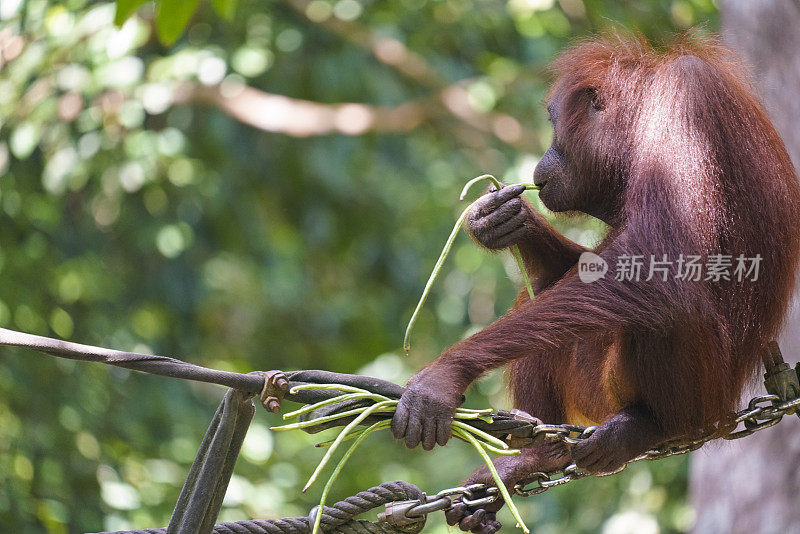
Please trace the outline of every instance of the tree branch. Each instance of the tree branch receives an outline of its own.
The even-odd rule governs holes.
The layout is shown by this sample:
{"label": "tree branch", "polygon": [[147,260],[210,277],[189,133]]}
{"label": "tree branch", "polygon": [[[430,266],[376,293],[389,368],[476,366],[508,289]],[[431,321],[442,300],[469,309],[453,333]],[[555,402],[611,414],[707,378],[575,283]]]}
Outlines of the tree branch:
{"label": "tree branch", "polygon": [[494,135],[506,143],[521,146],[522,127],[513,117],[503,114],[486,114],[475,111],[469,103],[466,89],[456,84],[442,91],[433,99],[424,99],[408,102],[395,107],[374,106],[358,103],[323,104],[265,92],[245,85],[229,85],[207,86],[194,83],[183,83],[175,89],[173,104],[196,102],[205,103],[218,108],[236,120],[261,130],[301,137],[332,134],[359,135],[369,132],[408,132],[427,122],[441,118],[445,113],[454,116],[461,122],[480,132]]}
{"label": "tree branch", "polygon": [[245,85],[229,86],[205,86],[197,84],[185,83],[176,89],[174,99],[175,104],[198,102],[213,105],[240,122],[264,131],[283,133],[290,136],[303,137],[331,134],[359,135],[369,132],[407,132],[413,130],[429,118],[430,113],[421,102],[409,102],[396,107],[385,107],[354,103],[323,104],[265,92]]}

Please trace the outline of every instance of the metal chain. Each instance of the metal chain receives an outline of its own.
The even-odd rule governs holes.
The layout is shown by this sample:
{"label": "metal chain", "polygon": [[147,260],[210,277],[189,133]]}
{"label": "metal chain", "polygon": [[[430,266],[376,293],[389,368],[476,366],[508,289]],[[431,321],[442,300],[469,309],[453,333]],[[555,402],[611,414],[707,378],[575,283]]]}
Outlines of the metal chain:
{"label": "metal chain", "polygon": [[[766,394],[752,398],[745,409],[735,413],[727,425],[718,425],[691,439],[669,441],[633,459],[615,471],[593,475],[599,477],[612,475],[624,470],[628,464],[642,460],[656,460],[697,450],[708,441],[719,438],[730,440],[740,439],[776,424],[786,415],[800,412],[800,396],[783,402],[778,395]],[[423,499],[390,503],[386,505],[386,511],[379,515],[379,520],[398,525],[419,521],[431,512],[449,509],[457,501],[475,509],[495,501],[500,496],[497,487],[481,484],[473,484],[445,489]],[[525,497],[539,494],[553,487],[592,475],[572,464],[560,470],[533,473],[530,477],[516,484],[513,493]],[[565,424],[540,424],[533,427],[532,436],[550,441],[559,441],[566,444],[574,444],[590,437],[596,428]]]}
{"label": "metal chain", "polygon": [[494,501],[500,493],[497,487],[488,487],[484,484],[472,484],[465,486],[460,486],[441,490],[434,495],[424,496],[420,499],[392,502],[385,505],[385,511],[378,516],[378,520],[399,526],[411,524],[419,521],[423,521],[427,514],[437,511],[445,511],[452,507],[456,500],[470,507],[478,508]]}
{"label": "metal chain", "polygon": [[[642,460],[655,460],[687,453],[698,449],[708,441],[718,438],[733,440],[742,438],[777,424],[785,414],[793,414],[800,404],[800,397],[783,402],[778,395],[766,394],[753,397],[746,408],[734,414],[729,424],[710,428],[699,436],[689,439],[682,439],[665,442],[657,447],[640,455],[613,472],[601,473],[595,476],[607,476],[623,471],[628,464]],[[590,475],[578,468],[574,463],[561,470],[534,473],[527,479],[515,484],[514,493],[523,496],[532,496],[543,492],[552,487],[564,484]],[[577,427],[573,425],[537,425],[533,434],[544,434],[547,440],[560,441],[569,445],[589,438],[597,427]]]}

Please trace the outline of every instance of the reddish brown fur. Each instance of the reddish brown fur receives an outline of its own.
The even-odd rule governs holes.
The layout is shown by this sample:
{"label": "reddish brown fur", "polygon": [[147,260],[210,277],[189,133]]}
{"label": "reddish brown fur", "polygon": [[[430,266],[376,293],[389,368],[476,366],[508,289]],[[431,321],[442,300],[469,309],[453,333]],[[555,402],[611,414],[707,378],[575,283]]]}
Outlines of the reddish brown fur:
{"label": "reddish brown fur", "polygon": [[[509,313],[476,335],[452,347],[419,375],[450,381],[461,392],[483,372],[507,363],[516,406],[550,423],[566,422],[568,413],[602,423],[624,406],[635,402],[647,407],[666,437],[691,432],[724,418],[734,409],[744,384],[759,368],[761,347],[778,333],[792,289],[800,251],[800,233],[793,227],[800,212],[800,187],[786,151],[734,54],[713,40],[686,39],[659,53],[638,40],[604,38],[579,45],[561,54],[553,65],[557,78],[551,94],[564,100],[555,134],[587,183],[587,195],[613,195],[619,207],[609,222],[613,228],[596,252],[609,262],[610,276],[589,285],[579,281],[575,265],[582,248],[556,234],[540,217],[531,226],[531,238],[520,244],[528,271],[537,279],[540,291],[532,302],[523,296]],[[758,282],[706,282],[664,281],[618,282],[612,277],[617,255],[707,255],[716,253],[763,257]],[[593,124],[586,111],[587,99],[596,99],[604,111],[602,123]]]}
{"label": "reddish brown fur", "polygon": [[[412,448],[421,442],[426,449],[447,441],[454,411],[469,384],[487,370],[507,364],[515,405],[546,422],[600,423],[592,435],[567,449],[557,442],[498,459],[494,466],[507,487],[535,472],[562,467],[571,460],[580,468],[595,472],[611,472],[659,442],[698,431],[730,416],[746,381],[756,373],[764,345],[778,334],[791,293],[800,253],[800,233],[793,231],[795,217],[800,214],[800,185],[786,151],[734,55],[714,40],[686,38],[659,54],[641,40],[612,37],[583,43],[561,54],[553,66],[556,76],[549,107],[554,125],[554,141],[536,168],[534,180],[541,185],[540,198],[550,209],[584,211],[605,220],[612,229],[596,251],[609,265],[610,274],[592,283],[581,282],[576,265],[584,249],[561,236],[517,198],[522,189],[508,188],[484,198],[466,219],[475,240],[494,251],[516,243],[539,292],[532,302],[523,291],[511,311],[487,328],[452,347],[409,381],[392,422],[392,433]],[[758,280],[686,282],[671,276],[618,282],[613,275],[620,255],[675,259],[698,254],[705,262],[711,254],[762,258]],[[499,526],[493,514],[501,504],[498,500],[482,511],[456,506],[447,513],[448,522],[466,531],[494,532]],[[493,483],[487,468],[474,472],[468,482]]]}

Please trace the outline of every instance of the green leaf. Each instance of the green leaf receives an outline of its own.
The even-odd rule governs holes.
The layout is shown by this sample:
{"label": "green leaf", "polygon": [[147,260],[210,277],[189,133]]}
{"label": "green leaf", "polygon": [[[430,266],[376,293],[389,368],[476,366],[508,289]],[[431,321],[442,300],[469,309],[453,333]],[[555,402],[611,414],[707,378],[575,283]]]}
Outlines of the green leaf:
{"label": "green leaf", "polygon": [[116,11],[114,20],[115,26],[120,26],[142,5],[149,0],[117,0],[116,5]]}
{"label": "green leaf", "polygon": [[160,0],[158,6],[156,17],[156,27],[158,36],[161,42],[166,45],[171,45],[180,37],[198,6],[199,0]]}
{"label": "green leaf", "polygon": [[239,0],[212,0],[212,4],[214,8],[221,17],[226,20],[229,21],[233,20],[237,6]]}

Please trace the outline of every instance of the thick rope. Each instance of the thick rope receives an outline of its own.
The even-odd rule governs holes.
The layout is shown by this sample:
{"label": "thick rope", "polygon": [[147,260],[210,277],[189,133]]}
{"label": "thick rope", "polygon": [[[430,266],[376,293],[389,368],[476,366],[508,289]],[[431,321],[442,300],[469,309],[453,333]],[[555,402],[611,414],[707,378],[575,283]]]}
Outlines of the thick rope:
{"label": "thick rope", "polygon": [[[112,365],[151,374],[211,383],[236,389],[243,392],[258,394],[264,389],[265,377],[263,373],[257,372],[246,374],[214,370],[169,357],[128,352],[77,343],[0,328],[0,346],[12,346],[30,349],[61,358]],[[400,386],[377,378],[344,374],[318,370],[304,370],[286,373],[290,383],[290,387],[310,383],[344,384],[369,390],[393,398],[399,398],[405,389]],[[312,404],[331,397],[341,395],[343,392],[331,391],[303,390],[295,394],[287,393],[285,399],[305,404]]]}
{"label": "thick rope", "polygon": [[76,360],[102,363],[153,374],[217,384],[256,394],[262,391],[264,384],[264,376],[260,373],[245,374],[214,370],[169,357],[126,352],[117,350],[81,344],[0,328],[0,345],[28,348],[59,357]]}
{"label": "thick rope", "polygon": [[[357,534],[415,534],[421,531],[425,524],[424,516],[417,522],[401,527],[382,522],[374,522],[354,519],[356,516],[391,502],[424,499],[425,495],[416,485],[402,481],[395,481],[381,484],[359,493],[324,509],[321,521],[321,530],[326,533]],[[221,523],[215,525],[212,532],[216,534],[307,534],[311,532],[315,515],[313,511],[309,517],[253,520]],[[167,534],[167,528],[157,528],[98,534]]]}

